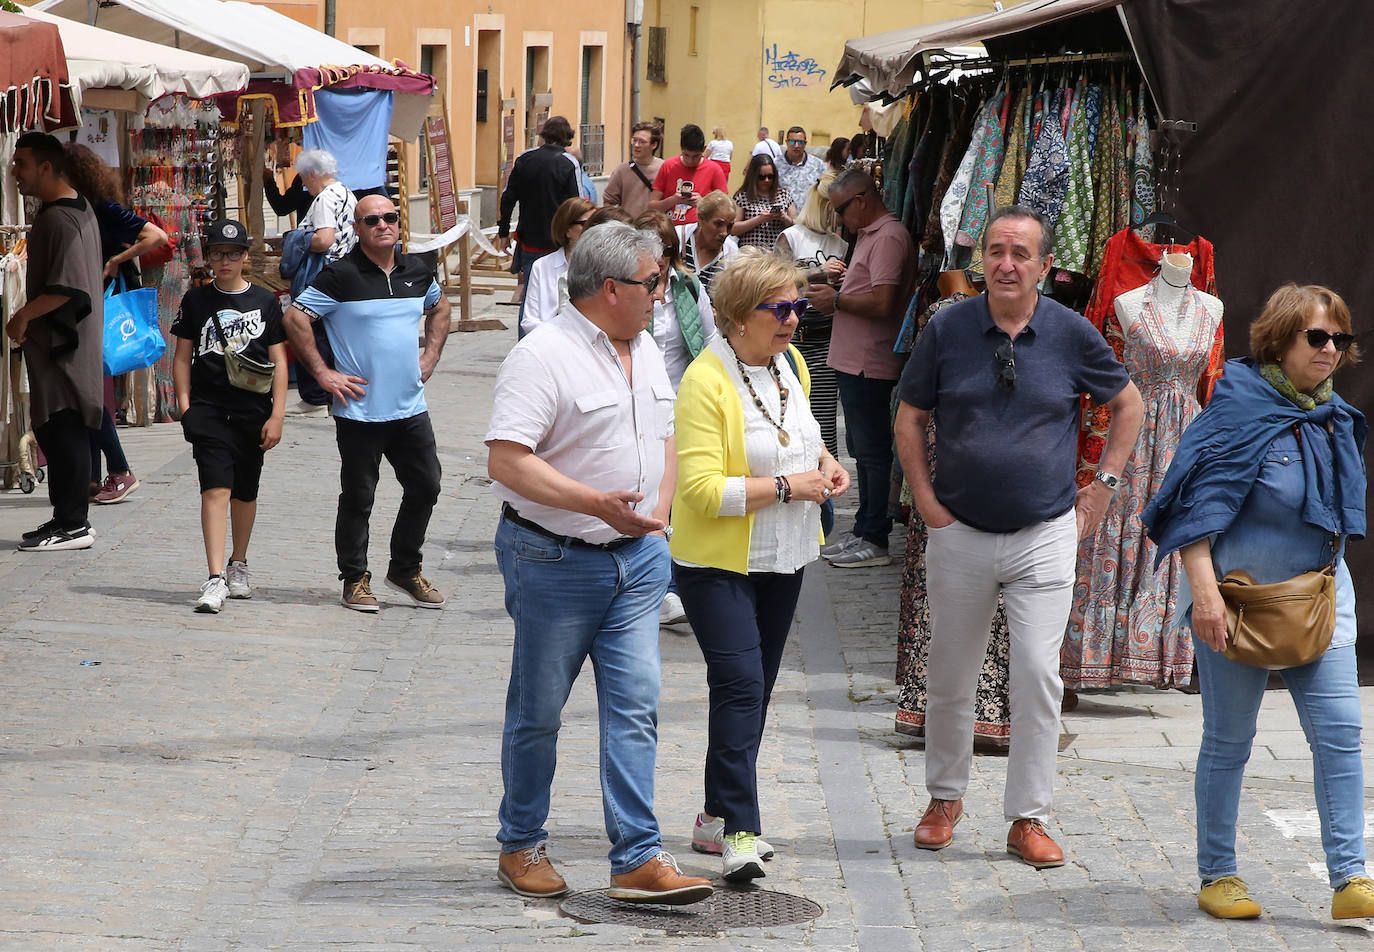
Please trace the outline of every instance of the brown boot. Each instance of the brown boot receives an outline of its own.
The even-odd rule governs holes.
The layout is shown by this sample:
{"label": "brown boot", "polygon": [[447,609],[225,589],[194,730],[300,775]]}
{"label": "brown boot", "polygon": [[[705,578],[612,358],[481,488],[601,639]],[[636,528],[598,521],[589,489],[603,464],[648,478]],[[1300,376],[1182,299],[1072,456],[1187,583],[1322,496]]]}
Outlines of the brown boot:
{"label": "brown boot", "polygon": [[929,803],[914,833],[915,847],[930,850],[939,850],[948,846],[952,841],[954,828],[963,816],[962,799],[952,800],[943,800],[932,798]]}
{"label": "brown boot", "polygon": [[511,853],[501,852],[498,867],[498,879],[503,885],[522,896],[533,898],[553,898],[564,894],[570,890],[563,877],[556,872],[547,856],[545,844],[541,843],[535,846]]}
{"label": "brown boot", "polygon": [[1063,852],[1047,832],[1042,822],[1036,819],[1023,818],[1013,822],[1008,835],[1007,853],[1020,857],[1022,861],[1038,869],[1063,866],[1064,862]]}
{"label": "brown boot", "polygon": [[656,856],[630,872],[612,875],[608,896],[625,902],[686,905],[709,898],[713,892],[713,887],[708,879],[683,876],[673,857],[666,852],[659,852]]}

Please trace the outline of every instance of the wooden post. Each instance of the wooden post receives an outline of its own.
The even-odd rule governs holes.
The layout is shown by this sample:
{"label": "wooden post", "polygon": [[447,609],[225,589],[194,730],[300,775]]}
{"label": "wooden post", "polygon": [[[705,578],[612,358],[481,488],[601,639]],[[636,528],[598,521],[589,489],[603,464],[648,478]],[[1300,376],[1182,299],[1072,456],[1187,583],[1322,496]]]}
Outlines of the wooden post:
{"label": "wooden post", "polygon": [[470,203],[465,200],[460,203],[460,211],[469,216],[469,229],[459,242],[459,274],[461,321],[471,320],[472,314],[471,231],[478,226],[477,219],[472,216]]}
{"label": "wooden post", "polygon": [[247,176],[247,194],[245,200],[245,224],[251,239],[250,253],[251,271],[254,275],[266,275],[263,204],[264,198],[264,186],[263,182],[265,155],[264,135],[267,103],[261,98],[251,100],[249,104],[249,127],[243,143],[240,176]]}

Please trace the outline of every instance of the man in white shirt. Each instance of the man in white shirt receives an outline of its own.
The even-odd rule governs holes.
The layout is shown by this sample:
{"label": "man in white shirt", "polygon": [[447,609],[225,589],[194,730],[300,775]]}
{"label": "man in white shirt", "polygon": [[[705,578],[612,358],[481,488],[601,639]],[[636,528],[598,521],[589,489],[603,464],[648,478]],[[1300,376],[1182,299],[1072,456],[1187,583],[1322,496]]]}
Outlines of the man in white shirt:
{"label": "man in white shirt", "polygon": [[600,707],[601,775],[612,877],[608,896],[630,902],[688,904],[711,896],[710,881],[682,875],[671,855],[663,851],[653,803],[660,673],[658,642],[660,605],[670,578],[667,519],[676,479],[672,389],[658,348],[647,331],[655,300],[661,299],[658,238],[614,221],[588,231],[569,256],[569,306],[513,348],[499,371],[487,441],[490,475],[503,506],[495,544],[515,633],[502,748],[499,881],[520,895],[539,898],[563,895],[569,888],[547,858],[545,840],[562,709],[587,656],[592,658]]}
{"label": "man in white shirt", "polygon": [[773,158],[776,162],[781,159],[783,151],[780,145],[772,139],[768,127],[764,126],[758,129],[758,141],[751,151],[751,156],[762,154],[766,154]]}

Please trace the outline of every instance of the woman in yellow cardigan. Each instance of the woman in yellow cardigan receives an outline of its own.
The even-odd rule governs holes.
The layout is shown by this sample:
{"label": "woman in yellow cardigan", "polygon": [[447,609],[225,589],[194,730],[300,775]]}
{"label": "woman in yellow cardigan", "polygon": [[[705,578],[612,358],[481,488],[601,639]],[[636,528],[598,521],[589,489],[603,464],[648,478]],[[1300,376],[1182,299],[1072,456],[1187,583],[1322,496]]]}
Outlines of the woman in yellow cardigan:
{"label": "woman in yellow cardigan", "polygon": [[807,401],[809,374],[791,340],[806,306],[804,276],[789,262],[758,251],[745,251],[713,280],[712,295],[720,335],[691,362],[681,381],[675,411],[679,479],[673,503],[671,547],[680,595],[706,661],[710,698],[709,733],[705,769],[705,809],[696,819],[692,846],[698,852],[721,853],[726,881],[745,881],[765,875],[760,857],[772,857],[772,848],[758,838],[762,825],[757,791],[756,762],[768,704],[799,595],[804,566],[819,557],[821,503],[848,490],[849,474],[826,450]]}

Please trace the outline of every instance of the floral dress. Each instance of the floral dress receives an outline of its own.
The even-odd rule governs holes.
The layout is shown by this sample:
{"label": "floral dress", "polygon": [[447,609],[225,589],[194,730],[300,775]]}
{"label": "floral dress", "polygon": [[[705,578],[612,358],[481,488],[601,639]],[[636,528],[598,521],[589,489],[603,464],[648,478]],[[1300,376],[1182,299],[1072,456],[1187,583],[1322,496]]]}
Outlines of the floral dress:
{"label": "floral dress", "polygon": [[1139,516],[1161,484],[1186,427],[1200,410],[1197,385],[1207,372],[1220,321],[1204,307],[1202,296],[1191,284],[1185,287],[1176,313],[1161,314],[1155,300],[1153,282],[1147,285],[1140,315],[1125,329],[1124,362],[1144,401],[1144,423],[1117,490],[1096,532],[1080,544],[1073,604],[1061,657],[1061,675],[1067,688],[1100,688],[1122,683],[1143,683],[1166,688],[1189,682],[1193,655],[1189,629],[1177,625],[1177,604],[1182,575],[1180,556],[1174,552],[1156,574],[1153,568],[1156,553]]}
{"label": "floral dress", "polygon": [[[901,585],[897,658],[895,679],[900,691],[894,728],[897,732],[917,736],[925,736],[928,662],[931,622],[927,594],[925,551],[928,529],[913,505],[910,510],[904,569]],[[1010,635],[1004,605],[1000,596],[976,693],[974,735],[976,747],[1005,750],[1010,740],[1009,653]],[[945,307],[968,298],[966,294],[956,293],[935,303],[917,320],[916,335],[924,328],[934,314]],[[927,429],[926,438],[932,476],[935,469],[935,425],[933,420]]]}

